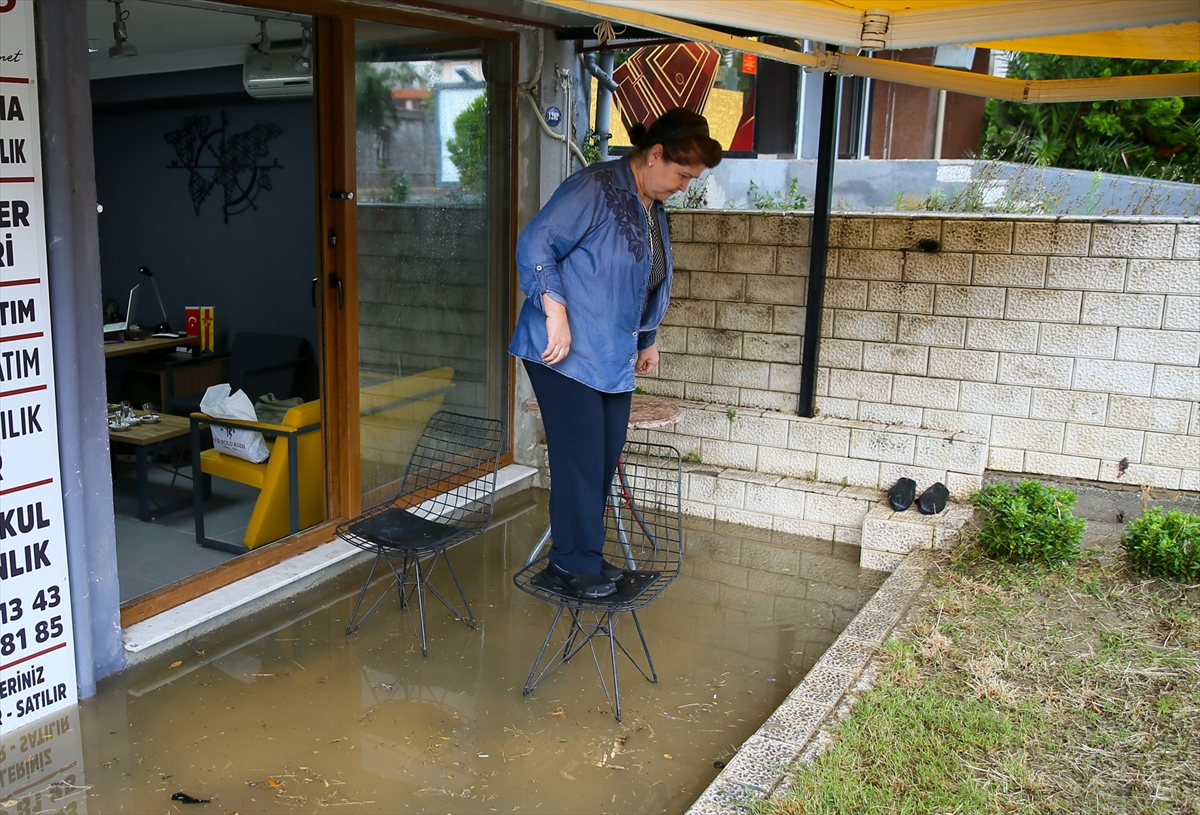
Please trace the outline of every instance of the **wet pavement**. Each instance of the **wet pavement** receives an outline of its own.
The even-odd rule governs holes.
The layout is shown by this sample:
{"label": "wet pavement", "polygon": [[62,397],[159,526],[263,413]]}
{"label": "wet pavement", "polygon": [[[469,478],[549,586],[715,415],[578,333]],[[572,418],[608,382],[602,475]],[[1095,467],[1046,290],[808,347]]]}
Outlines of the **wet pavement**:
{"label": "wet pavement", "polygon": [[[429,656],[425,659],[398,603],[391,602],[351,637],[343,629],[367,569],[364,564],[331,583],[106,680],[77,713],[52,718],[33,734],[5,734],[0,752],[0,802],[6,812],[416,812],[677,813],[685,810],[804,675],[887,575],[857,568],[858,548],[710,521],[686,519],[683,574],[640,616],[661,681],[651,685],[621,658],[622,723],[611,716],[591,652],[584,650],[528,697],[520,692],[554,613],[550,606],[515,589],[510,578],[547,523],[545,491],[527,491],[499,502],[494,528],[450,553],[480,622],[472,631],[435,603],[429,607]],[[618,632],[638,642],[628,614]],[[180,793],[212,803],[191,805],[171,796]],[[433,583],[454,590],[444,572]],[[602,665],[609,654],[597,644]]]}

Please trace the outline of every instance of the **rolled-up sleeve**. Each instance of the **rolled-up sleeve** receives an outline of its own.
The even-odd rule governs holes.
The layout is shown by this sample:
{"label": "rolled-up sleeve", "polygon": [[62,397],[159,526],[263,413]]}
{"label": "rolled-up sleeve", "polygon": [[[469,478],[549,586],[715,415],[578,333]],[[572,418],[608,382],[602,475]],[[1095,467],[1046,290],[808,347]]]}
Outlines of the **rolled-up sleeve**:
{"label": "rolled-up sleeve", "polygon": [[535,308],[543,310],[542,296],[547,295],[557,302],[567,305],[560,273],[560,262],[574,249],[593,227],[600,193],[594,180],[586,174],[580,173],[570,177],[561,184],[548,202],[520,233],[516,249],[516,258],[520,279],[520,288]]}

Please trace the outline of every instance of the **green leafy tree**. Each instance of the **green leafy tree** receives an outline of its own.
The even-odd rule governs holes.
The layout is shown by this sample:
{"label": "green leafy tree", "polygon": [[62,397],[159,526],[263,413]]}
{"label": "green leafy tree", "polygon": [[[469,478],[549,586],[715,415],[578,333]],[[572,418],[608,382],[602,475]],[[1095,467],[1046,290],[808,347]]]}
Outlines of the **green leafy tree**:
{"label": "green leafy tree", "polygon": [[370,63],[357,63],[356,68],[356,83],[355,94],[357,125],[359,129],[380,130],[397,122],[398,114],[391,95],[392,85],[387,70]]}
{"label": "green leafy tree", "polygon": [[359,129],[381,130],[395,124],[400,117],[392,98],[392,88],[424,86],[425,82],[411,63],[394,63],[386,64],[359,62],[356,66],[356,81],[355,94],[357,125]]}
{"label": "green leafy tree", "polygon": [[447,149],[453,162],[459,171],[460,182],[471,191],[478,193],[483,192],[488,177],[487,94],[481,94],[454,120],[455,136],[447,142]]}
{"label": "green leafy tree", "polygon": [[[986,157],[1037,164],[1200,183],[1200,97],[1168,98],[1034,104],[988,100],[980,152]],[[1009,77],[1036,80],[1141,75],[1200,71],[1200,61],[1159,61],[1017,53],[1009,64]]]}

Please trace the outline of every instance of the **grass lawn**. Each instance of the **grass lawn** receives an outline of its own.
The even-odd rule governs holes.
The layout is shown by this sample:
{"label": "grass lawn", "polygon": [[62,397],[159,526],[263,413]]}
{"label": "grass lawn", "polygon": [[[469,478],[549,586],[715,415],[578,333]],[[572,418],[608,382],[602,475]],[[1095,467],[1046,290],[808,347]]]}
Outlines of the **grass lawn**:
{"label": "grass lawn", "polygon": [[998,564],[966,550],[941,567],[903,631],[889,641],[876,683],[832,729],[832,741],[815,761],[797,768],[783,793],[755,808],[764,815],[824,813],[1095,813],[1200,813],[1200,587],[1146,580],[1129,571],[1116,555],[1099,549],[1088,550],[1075,565],[1059,569]]}

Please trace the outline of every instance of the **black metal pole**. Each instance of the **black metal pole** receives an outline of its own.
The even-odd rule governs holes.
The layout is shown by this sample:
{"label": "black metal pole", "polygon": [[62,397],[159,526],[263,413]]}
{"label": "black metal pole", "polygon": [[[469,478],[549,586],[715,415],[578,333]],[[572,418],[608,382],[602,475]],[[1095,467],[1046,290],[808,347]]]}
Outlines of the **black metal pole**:
{"label": "black metal pole", "polygon": [[810,418],[815,415],[815,399],[828,250],[834,164],[836,159],[838,120],[840,109],[840,76],[828,72],[823,75],[817,164],[811,242],[810,264],[806,302],[805,329],[802,352],[798,414]]}

